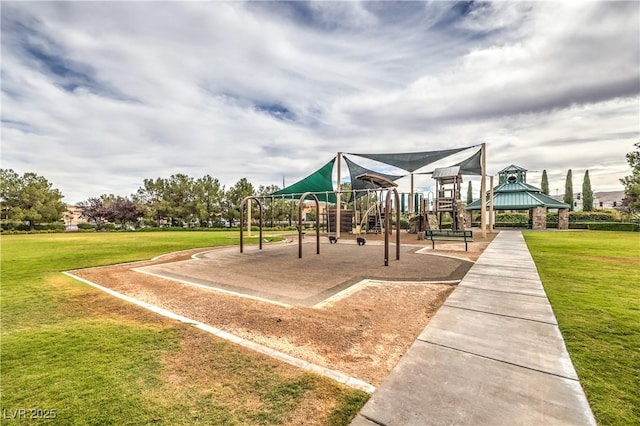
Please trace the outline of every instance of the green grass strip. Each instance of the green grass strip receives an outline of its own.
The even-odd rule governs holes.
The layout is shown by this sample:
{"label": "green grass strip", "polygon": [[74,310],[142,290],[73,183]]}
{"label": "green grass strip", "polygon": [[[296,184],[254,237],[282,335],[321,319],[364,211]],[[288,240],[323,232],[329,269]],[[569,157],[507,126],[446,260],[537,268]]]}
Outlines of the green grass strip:
{"label": "green grass strip", "polygon": [[557,319],[569,352],[597,421],[601,425],[623,425],[640,424],[640,237],[638,233],[589,231],[585,232],[523,232]]}
{"label": "green grass strip", "polygon": [[[116,299],[59,273],[66,270],[148,259],[164,253],[193,248],[237,244],[238,232],[160,232],[156,233],[93,233],[1,236],[0,303],[2,318],[0,356],[0,423],[5,424],[131,425],[157,424],[162,425],[289,425],[306,405],[326,407],[327,423],[333,425],[346,425],[368,399],[367,393],[346,388],[330,380],[308,373],[216,338],[186,325],[165,319]],[[55,419],[31,418],[33,408],[43,410],[40,414],[55,410]]]}

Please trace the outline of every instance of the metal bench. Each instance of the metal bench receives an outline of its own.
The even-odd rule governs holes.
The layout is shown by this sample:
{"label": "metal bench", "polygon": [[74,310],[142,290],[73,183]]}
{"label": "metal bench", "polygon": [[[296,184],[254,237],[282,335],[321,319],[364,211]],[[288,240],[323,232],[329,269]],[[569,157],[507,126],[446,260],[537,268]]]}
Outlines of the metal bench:
{"label": "metal bench", "polygon": [[432,241],[432,248],[435,249],[435,241],[464,241],[465,245],[465,251],[468,251],[468,242],[473,242],[473,232],[464,230],[459,231],[443,230],[425,230],[425,238]]}

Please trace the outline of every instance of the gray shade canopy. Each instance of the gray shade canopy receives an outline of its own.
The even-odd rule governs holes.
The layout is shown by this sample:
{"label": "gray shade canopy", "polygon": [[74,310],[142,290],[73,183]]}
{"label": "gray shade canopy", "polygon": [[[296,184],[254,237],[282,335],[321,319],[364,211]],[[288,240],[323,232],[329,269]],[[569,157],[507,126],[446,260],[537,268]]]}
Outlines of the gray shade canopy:
{"label": "gray shade canopy", "polygon": [[378,154],[348,153],[351,155],[356,155],[365,158],[377,161],[394,166],[409,172],[413,172],[425,166],[462,151],[463,151],[472,147],[443,150],[406,153]]}

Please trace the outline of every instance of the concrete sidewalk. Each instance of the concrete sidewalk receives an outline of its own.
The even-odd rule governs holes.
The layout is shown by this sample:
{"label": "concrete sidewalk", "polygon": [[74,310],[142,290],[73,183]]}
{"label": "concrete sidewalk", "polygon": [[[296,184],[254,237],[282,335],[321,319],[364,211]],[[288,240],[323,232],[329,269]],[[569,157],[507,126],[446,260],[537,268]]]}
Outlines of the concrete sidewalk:
{"label": "concrete sidewalk", "polygon": [[354,420],[351,426],[448,425],[592,425],[596,423],[564,344],[556,320],[521,232],[517,231],[501,231],[489,246]]}

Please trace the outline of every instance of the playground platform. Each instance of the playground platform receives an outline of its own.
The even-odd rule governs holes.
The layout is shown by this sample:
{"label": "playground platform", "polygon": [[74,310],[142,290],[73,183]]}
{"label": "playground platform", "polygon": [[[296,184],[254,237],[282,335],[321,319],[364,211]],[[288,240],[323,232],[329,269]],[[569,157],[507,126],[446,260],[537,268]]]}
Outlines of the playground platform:
{"label": "playground platform", "polygon": [[501,231],[487,248],[390,374],[352,422],[352,426],[456,425],[596,425],[595,420],[579,381],[533,261],[520,231]]}

